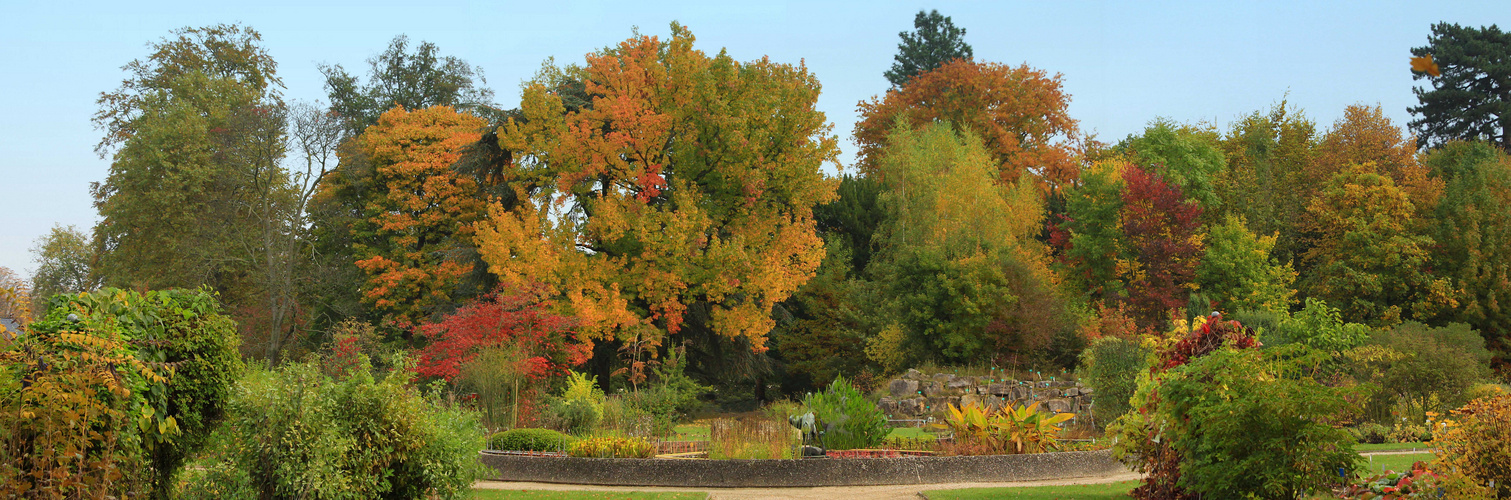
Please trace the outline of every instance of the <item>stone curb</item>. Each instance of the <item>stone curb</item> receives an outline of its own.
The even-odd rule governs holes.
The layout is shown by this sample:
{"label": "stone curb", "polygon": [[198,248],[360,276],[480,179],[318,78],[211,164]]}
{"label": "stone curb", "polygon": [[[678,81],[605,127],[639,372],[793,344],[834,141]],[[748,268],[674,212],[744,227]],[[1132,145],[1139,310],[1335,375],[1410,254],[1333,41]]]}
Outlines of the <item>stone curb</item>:
{"label": "stone curb", "polygon": [[497,471],[496,480],[622,486],[721,487],[798,487],[853,486],[1025,481],[1104,476],[1127,473],[1126,467],[1112,458],[1109,450],[1013,455],[891,458],[752,460],[606,459],[504,455],[482,452],[480,461]]}

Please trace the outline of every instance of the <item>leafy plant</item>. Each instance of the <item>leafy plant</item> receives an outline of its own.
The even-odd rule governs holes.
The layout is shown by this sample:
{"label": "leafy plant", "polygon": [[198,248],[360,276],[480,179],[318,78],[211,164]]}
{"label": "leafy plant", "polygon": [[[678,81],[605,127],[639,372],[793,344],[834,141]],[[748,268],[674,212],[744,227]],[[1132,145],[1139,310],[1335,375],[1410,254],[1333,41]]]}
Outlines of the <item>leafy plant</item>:
{"label": "leafy plant", "polygon": [[1490,499],[1495,497],[1489,488],[1475,485],[1462,475],[1454,472],[1444,473],[1431,471],[1424,462],[1419,461],[1414,463],[1409,471],[1400,472],[1392,471],[1367,478],[1360,482],[1349,485],[1340,493],[1339,497],[1346,500],[1399,499],[1415,499],[1419,498]]}
{"label": "leafy plant", "polygon": [[1038,410],[1039,401],[1017,409],[1005,407],[996,412],[990,412],[973,403],[961,408],[949,404],[945,422],[954,432],[953,450],[958,454],[1023,454],[1056,451],[1058,447],[1059,424],[1074,418],[1074,414],[1066,413],[1048,415]]}
{"label": "leafy plant", "polygon": [[651,458],[654,454],[655,446],[641,438],[629,438],[613,436],[600,436],[577,441],[570,445],[568,454],[574,457],[597,458]]}
{"label": "leafy plant", "polygon": [[829,450],[839,450],[868,448],[879,444],[890,432],[886,417],[877,406],[841,377],[837,377],[823,392],[812,394],[805,398],[803,405],[815,414],[819,446]]}
{"label": "leafy plant", "polygon": [[1463,407],[1454,411],[1443,431],[1436,436],[1437,460],[1441,467],[1459,471],[1476,483],[1482,485],[1493,485],[1501,499],[1511,495],[1511,395],[1502,395],[1473,400]]}
{"label": "leafy plant", "polygon": [[550,429],[532,428],[517,428],[496,433],[489,437],[488,444],[489,449],[515,451],[564,451],[575,441],[572,437]]}
{"label": "leafy plant", "polygon": [[1137,375],[1147,368],[1151,351],[1133,340],[1115,337],[1096,339],[1081,355],[1081,365],[1077,373],[1093,391],[1093,414],[1097,422],[1104,426],[1131,410],[1129,402],[1135,391]]}
{"label": "leafy plant", "polygon": [[574,435],[590,435],[603,419],[605,395],[597,386],[596,381],[583,373],[569,371],[562,394],[550,402],[549,407],[554,425],[564,431]]}

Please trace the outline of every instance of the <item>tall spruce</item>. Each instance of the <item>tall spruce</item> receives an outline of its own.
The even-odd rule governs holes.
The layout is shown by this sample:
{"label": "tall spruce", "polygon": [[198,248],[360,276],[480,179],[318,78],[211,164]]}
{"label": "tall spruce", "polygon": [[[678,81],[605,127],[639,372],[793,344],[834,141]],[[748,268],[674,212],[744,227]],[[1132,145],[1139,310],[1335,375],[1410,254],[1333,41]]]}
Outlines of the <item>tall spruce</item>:
{"label": "tall spruce", "polygon": [[964,42],[965,29],[954,26],[950,17],[941,15],[936,9],[927,13],[920,11],[914,19],[915,32],[900,32],[899,53],[894,57],[896,62],[884,75],[894,87],[901,87],[915,76],[935,69],[947,62],[957,59],[972,59],[973,51],[970,45]]}

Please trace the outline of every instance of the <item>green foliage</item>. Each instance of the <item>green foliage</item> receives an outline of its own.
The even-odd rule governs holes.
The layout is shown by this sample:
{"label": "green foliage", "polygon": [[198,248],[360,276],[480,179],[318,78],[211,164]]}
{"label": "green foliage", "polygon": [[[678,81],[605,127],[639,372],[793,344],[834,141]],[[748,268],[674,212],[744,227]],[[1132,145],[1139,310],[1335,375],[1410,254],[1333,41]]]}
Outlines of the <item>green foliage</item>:
{"label": "green foliage", "polygon": [[569,371],[562,394],[548,403],[549,419],[558,428],[571,434],[581,436],[590,434],[597,428],[603,417],[603,409],[605,398],[603,391],[597,387],[596,380],[583,373]]}
{"label": "green foliage", "polygon": [[31,280],[33,301],[42,309],[41,305],[51,296],[62,293],[74,294],[96,290],[100,284],[100,278],[94,267],[96,256],[90,237],[74,226],[55,225],[48,234],[38,238],[32,249],[37,266]]}
{"label": "green foliage", "polygon": [[1166,119],[1156,119],[1138,136],[1131,136],[1118,144],[1117,148],[1125,152],[1136,165],[1149,169],[1180,189],[1188,198],[1197,200],[1205,210],[1212,210],[1222,204],[1214,187],[1214,179],[1226,168],[1226,158],[1218,147],[1218,137],[1215,131],[1178,125]]}
{"label": "green foliage", "polygon": [[[91,331],[114,331],[131,347],[128,354],[153,370],[132,376],[131,393],[136,394],[132,415],[140,432],[140,445],[151,474],[153,496],[166,499],[186,459],[200,451],[224,414],[225,406],[242,365],[238,351],[239,338],[235,323],[221,314],[217,299],[208,291],[165,290],[142,293],[108,288],[77,296],[59,295],[52,299],[47,317],[31,326],[43,339],[60,337],[80,327]],[[76,322],[68,319],[69,314],[80,319]]]}
{"label": "green foliage", "polygon": [[1432,89],[1412,88],[1421,104],[1407,109],[1420,117],[1411,121],[1410,127],[1418,134],[1418,145],[1434,145],[1453,140],[1497,140],[1502,149],[1511,151],[1511,124],[1506,123],[1511,115],[1511,101],[1503,90],[1511,87],[1511,49],[1511,33],[1501,31],[1496,25],[1476,28],[1441,22],[1433,25],[1428,45],[1410,49],[1413,56],[1431,55],[1441,70],[1441,76],[1432,77],[1424,73],[1413,72],[1413,80],[1429,79]]}
{"label": "green foliage", "polygon": [[564,451],[575,441],[572,437],[550,429],[532,428],[518,428],[496,433],[489,437],[488,448],[494,450],[519,451]]}
{"label": "green foliage", "polygon": [[532,402],[529,395],[533,393],[534,380],[528,376],[525,364],[526,356],[518,350],[505,347],[485,348],[468,362],[461,365],[456,382],[458,392],[476,394],[476,402],[485,426],[489,428],[512,427],[519,425],[522,415],[526,414]]}
{"label": "green foliage", "polygon": [[1275,235],[1275,243],[1271,255],[1283,264],[1294,262],[1305,249],[1298,224],[1304,211],[1309,190],[1303,188],[1303,172],[1308,162],[1312,161],[1317,140],[1316,126],[1302,111],[1282,100],[1266,111],[1257,111],[1234,122],[1221,142],[1229,166],[1216,177],[1214,187],[1222,201],[1221,213],[1209,213],[1208,221],[1217,221],[1234,214],[1244,217],[1253,232],[1260,235]]}
{"label": "green foliage", "polygon": [[396,107],[417,110],[433,106],[449,106],[476,112],[485,111],[492,106],[493,92],[480,84],[487,84],[480,69],[474,69],[469,63],[453,56],[440,57],[438,47],[430,42],[422,41],[411,50],[408,36],[400,35],[391,40],[387,49],[367,61],[370,68],[365,86],[339,64],[321,67],[332,111],[347,120],[351,135],[355,136],[368,126],[374,124],[383,113]]}
{"label": "green foliage", "polygon": [[1384,388],[1379,397],[1393,397],[1421,415],[1429,411],[1442,413],[1465,402],[1464,396],[1469,389],[1489,375],[1488,364],[1490,354],[1484,347],[1483,339],[1467,325],[1456,323],[1435,329],[1412,321],[1388,329],[1376,331],[1369,339],[1369,344],[1384,347],[1400,353],[1405,357],[1381,364],[1379,384]]}
{"label": "green foliage", "polygon": [[941,15],[936,9],[926,13],[922,10],[915,16],[913,33],[900,32],[899,36],[902,40],[898,47],[899,51],[892,66],[884,75],[893,87],[901,87],[916,75],[930,71],[947,62],[957,59],[971,59],[973,55],[972,47],[963,41],[966,29],[954,27],[950,17]]}
{"label": "green foliage", "polygon": [[1353,441],[1347,433],[1322,422],[1345,408],[1347,390],[1328,387],[1302,376],[1294,362],[1262,351],[1223,349],[1166,372],[1158,383],[1159,401],[1148,420],[1159,423],[1160,435],[1182,454],[1181,485],[1192,493],[1219,498],[1251,497],[1285,499],[1297,498],[1308,491],[1324,490],[1335,481],[1339,468],[1354,469],[1363,459],[1352,450]]}
{"label": "green foliage", "polygon": [[1073,413],[1045,414],[1038,411],[1039,401],[1019,408],[1005,407],[995,412],[988,411],[973,403],[962,408],[948,404],[949,413],[946,417],[946,423],[953,432],[954,439],[949,450],[956,454],[969,455],[1042,453],[1058,450],[1058,425],[1075,417]]}
{"label": "green foliage", "polygon": [[1305,308],[1292,315],[1279,312],[1277,324],[1271,329],[1266,329],[1262,337],[1267,345],[1278,346],[1296,343],[1302,344],[1310,348],[1336,354],[1364,343],[1369,338],[1370,330],[1366,325],[1345,322],[1339,309],[1329,307],[1327,303],[1320,299],[1308,298],[1305,303]]}
{"label": "green foliage", "polygon": [[702,404],[698,397],[711,390],[713,387],[700,384],[685,374],[684,355],[674,349],[659,367],[654,370],[654,383],[622,397],[631,408],[643,414],[649,414],[653,421],[652,432],[656,435],[666,435],[671,433],[676,425],[688,419]]}
{"label": "green foliage", "polygon": [[1423,162],[1435,176],[1446,181],[1446,187],[1433,219],[1434,239],[1438,244],[1434,249],[1433,261],[1462,293],[1458,296],[1461,306],[1454,311],[1452,320],[1470,324],[1479,330],[1493,350],[1500,351],[1502,359],[1506,358],[1508,336],[1511,332],[1511,307],[1506,306],[1511,299],[1511,288],[1504,285],[1511,281],[1511,261],[1504,257],[1511,254],[1511,158],[1490,143],[1470,143],[1454,141],[1426,154]]}
{"label": "green foliage", "polygon": [[1116,262],[1122,252],[1118,244],[1121,236],[1120,218],[1123,202],[1121,195],[1122,187],[1121,163],[1113,162],[1101,162],[1082,173],[1082,183],[1066,191],[1066,214],[1064,220],[1056,221],[1057,227],[1063,230],[1060,246],[1063,253],[1061,257],[1063,273],[1076,290],[1081,290],[1093,299],[1114,299],[1123,292],[1123,284],[1118,278]]}
{"label": "green foliage", "polygon": [[[858,177],[844,174],[841,178],[837,192],[838,198],[832,202],[814,206],[814,218],[819,233],[825,237],[826,246],[833,247],[840,239],[844,240],[843,248],[847,248],[848,263],[851,267],[850,276],[862,276],[871,260],[874,235],[883,222],[885,214],[878,203],[883,184],[872,177]],[[830,256],[838,255],[831,251]]]}
{"label": "green foliage", "polygon": [[597,458],[649,458],[653,456],[655,451],[655,446],[643,439],[634,437],[629,438],[613,436],[600,436],[577,441],[571,444],[567,455],[574,457]]}
{"label": "green foliage", "polygon": [[1454,411],[1446,431],[1442,433],[1434,443],[1438,448],[1438,464],[1460,472],[1479,485],[1494,485],[1500,498],[1511,496],[1511,394],[1474,400],[1464,407]]}
{"label": "green foliage", "polygon": [[1105,426],[1131,410],[1129,401],[1136,389],[1137,375],[1147,369],[1151,352],[1134,340],[1111,337],[1097,339],[1082,353],[1080,366],[1076,375],[1093,390],[1093,414],[1097,422]]}
{"label": "green foliage", "polygon": [[886,438],[890,431],[886,417],[874,402],[869,400],[842,377],[838,377],[822,392],[808,395],[804,400],[804,406],[814,414],[819,432],[818,445],[829,450],[861,449],[873,447]]}
{"label": "green foliage", "polygon": [[422,396],[413,386],[406,363],[400,361],[400,368],[386,374],[374,374],[364,355],[358,354],[355,366],[334,377],[323,372],[315,361],[286,365],[275,370],[253,370],[241,381],[231,405],[224,447],[212,469],[235,470],[246,474],[208,475],[205,480],[242,481],[215,487],[261,498],[384,498],[389,499],[466,498],[478,471],[476,456],[485,443],[475,414],[447,404],[436,391]]}
{"label": "green foliage", "polygon": [[1289,263],[1279,263],[1270,257],[1277,236],[1260,236],[1249,231],[1246,220],[1241,215],[1228,215],[1220,225],[1210,226],[1206,242],[1206,253],[1196,271],[1197,281],[1203,293],[1214,298],[1223,310],[1249,310],[1288,311],[1296,293],[1292,286],[1297,274]]}

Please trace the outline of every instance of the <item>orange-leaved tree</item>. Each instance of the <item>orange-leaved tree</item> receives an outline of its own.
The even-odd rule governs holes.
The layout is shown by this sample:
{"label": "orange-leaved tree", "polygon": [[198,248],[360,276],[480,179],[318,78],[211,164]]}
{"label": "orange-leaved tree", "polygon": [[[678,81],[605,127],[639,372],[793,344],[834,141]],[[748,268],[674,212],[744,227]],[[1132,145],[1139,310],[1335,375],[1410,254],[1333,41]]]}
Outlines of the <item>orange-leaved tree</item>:
{"label": "orange-leaved tree", "polygon": [[[472,265],[454,255],[472,236],[472,223],[481,217],[486,206],[472,178],[454,173],[450,168],[461,155],[465,147],[477,141],[486,121],[442,105],[413,111],[398,107],[385,113],[356,140],[353,147],[343,151],[343,161],[363,162],[370,166],[369,189],[374,192],[354,222],[356,265],[367,275],[362,295],[389,323],[401,327],[413,325],[450,306],[455,285],[471,270]],[[350,181],[337,173],[323,185],[322,196],[331,196]]]}
{"label": "orange-leaved tree", "polygon": [[1310,194],[1316,195],[1333,176],[1348,169],[1352,165],[1373,162],[1380,173],[1389,176],[1395,184],[1407,194],[1416,210],[1413,214],[1419,217],[1430,213],[1434,210],[1444,189],[1443,180],[1428,177],[1428,169],[1416,160],[1416,140],[1390,121],[1384,114],[1382,108],[1356,104],[1346,108],[1344,116],[1322,137],[1312,162],[1305,168]]}
{"label": "orange-leaved tree", "polygon": [[[813,205],[833,200],[837,182],[821,175],[822,164],[836,161],[837,145],[823,114],[814,108],[820,84],[805,66],[775,63],[765,58],[741,64],[722,52],[712,57],[693,48],[694,36],[674,23],[669,41],[639,35],[588,57],[585,66],[549,70],[524,90],[520,116],[498,129],[499,147],[515,152],[515,168],[535,179],[549,179],[544,190],[516,189],[523,201],[511,209],[495,203],[475,237],[481,256],[505,288],[543,282],[553,291],[558,308],[579,319],[579,333],[585,339],[634,340],[658,344],[668,335],[694,328],[728,339],[746,339],[759,352],[772,325],[771,308],[812,277],[824,253],[813,219]],[[577,83],[581,95],[565,95],[554,78]]]}
{"label": "orange-leaved tree", "polygon": [[1000,182],[1016,182],[1022,175],[1030,175],[1044,192],[1068,186],[1079,177],[1079,149],[1076,144],[1077,122],[1068,115],[1069,95],[1064,92],[1059,75],[1049,76],[1046,72],[1023,65],[1016,67],[993,63],[979,63],[968,60],[954,60],[932,71],[920,74],[901,87],[857,104],[863,118],[855,126],[854,139],[860,147],[859,160],[861,170],[868,174],[879,174],[879,162],[888,143],[887,138],[899,120],[914,128],[936,121],[952,123],[957,129],[969,129],[980,136],[998,164]]}

